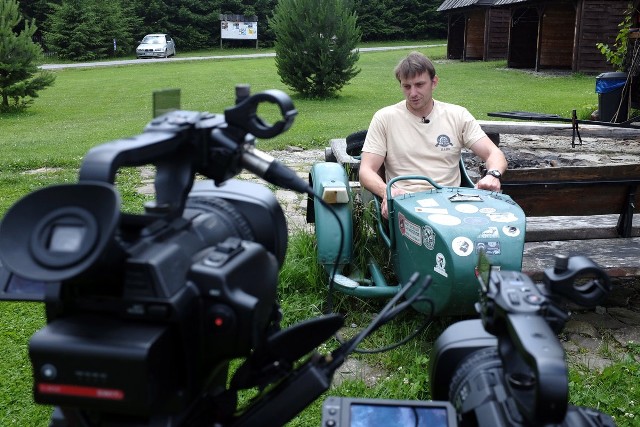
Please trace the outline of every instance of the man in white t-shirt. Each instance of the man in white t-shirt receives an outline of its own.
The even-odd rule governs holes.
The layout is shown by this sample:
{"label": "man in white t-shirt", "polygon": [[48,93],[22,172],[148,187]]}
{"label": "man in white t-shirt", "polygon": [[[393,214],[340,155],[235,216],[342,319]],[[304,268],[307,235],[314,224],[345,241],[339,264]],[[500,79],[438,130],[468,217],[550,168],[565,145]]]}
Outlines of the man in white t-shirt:
{"label": "man in white t-shirt", "polygon": [[[462,148],[468,148],[484,161],[487,172],[476,184],[477,188],[495,191],[500,191],[500,178],[507,168],[507,162],[502,152],[488,137],[471,114],[463,107],[434,100],[433,92],[439,82],[432,62],[422,53],[412,52],[397,65],[395,72],[406,100],[379,110],[373,117],[363,146],[359,174],[360,182],[365,188],[382,198],[382,215],[387,218],[386,183],[392,178],[403,175],[420,175],[427,176],[442,186],[459,186],[461,181],[459,166]],[[430,188],[429,182],[422,180],[402,180],[395,183],[392,189],[392,197],[409,192],[421,191]],[[384,165],[384,176],[380,173]]]}

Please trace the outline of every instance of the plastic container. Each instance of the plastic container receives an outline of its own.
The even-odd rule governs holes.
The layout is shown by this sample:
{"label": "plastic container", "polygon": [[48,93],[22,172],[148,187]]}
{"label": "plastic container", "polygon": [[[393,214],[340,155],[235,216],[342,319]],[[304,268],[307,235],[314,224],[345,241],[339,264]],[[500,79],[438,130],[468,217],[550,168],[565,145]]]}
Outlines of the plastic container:
{"label": "plastic container", "polygon": [[627,121],[629,112],[629,90],[624,91],[627,78],[627,74],[623,72],[609,72],[599,74],[596,78],[596,93],[598,93],[598,99],[599,121],[619,123]]}

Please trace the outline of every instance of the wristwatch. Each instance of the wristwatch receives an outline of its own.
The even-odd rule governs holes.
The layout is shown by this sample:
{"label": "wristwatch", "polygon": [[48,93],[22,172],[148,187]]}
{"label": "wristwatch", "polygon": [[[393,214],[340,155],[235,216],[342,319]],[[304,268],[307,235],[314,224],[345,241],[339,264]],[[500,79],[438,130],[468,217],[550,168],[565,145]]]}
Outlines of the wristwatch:
{"label": "wristwatch", "polygon": [[493,169],[491,170],[487,170],[485,174],[486,175],[490,175],[500,180],[502,176],[502,174],[499,170]]}

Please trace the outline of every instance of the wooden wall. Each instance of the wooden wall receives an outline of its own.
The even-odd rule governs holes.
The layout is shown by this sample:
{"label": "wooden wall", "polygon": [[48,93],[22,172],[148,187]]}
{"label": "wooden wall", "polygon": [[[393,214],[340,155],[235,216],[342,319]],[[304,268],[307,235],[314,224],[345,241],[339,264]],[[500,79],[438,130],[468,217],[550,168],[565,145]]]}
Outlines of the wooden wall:
{"label": "wooden wall", "polygon": [[492,60],[507,58],[509,38],[510,11],[506,9],[477,8],[455,13],[448,13],[447,59],[477,60]]}
{"label": "wooden wall", "polygon": [[453,13],[449,14],[448,21],[447,56],[448,59],[462,59],[464,54],[465,26],[466,17],[461,13]]}
{"label": "wooden wall", "polygon": [[487,9],[482,8],[470,11],[467,15],[467,21],[465,47],[465,59],[474,60],[480,60],[484,59],[485,45],[485,21]]}
{"label": "wooden wall", "polygon": [[505,7],[460,9],[449,13],[449,29],[447,55],[449,59],[478,60],[493,60],[507,58],[509,67],[541,69],[569,69],[576,72],[595,73],[614,71],[596,46],[598,42],[613,44],[630,1],[626,0],[532,0]]}
{"label": "wooden wall", "polygon": [[624,14],[629,4],[629,0],[583,0],[579,2],[577,14],[578,18],[578,35],[575,48],[573,70],[590,73],[599,73],[614,70],[597,48],[596,43],[601,42],[611,45],[615,40],[619,30],[618,25],[624,18]]}
{"label": "wooden wall", "polygon": [[512,10],[510,41],[509,44],[508,67],[517,68],[536,68],[538,32],[540,17],[538,7],[519,7]]}
{"label": "wooden wall", "polygon": [[485,60],[495,60],[508,58],[509,34],[511,19],[511,13],[509,9],[497,8],[493,8],[488,11],[486,34],[486,45]]}
{"label": "wooden wall", "polygon": [[545,6],[540,23],[540,37],[537,69],[549,68],[558,69],[571,69],[573,60],[573,51],[575,34],[576,12],[575,6],[570,3],[562,3]]}

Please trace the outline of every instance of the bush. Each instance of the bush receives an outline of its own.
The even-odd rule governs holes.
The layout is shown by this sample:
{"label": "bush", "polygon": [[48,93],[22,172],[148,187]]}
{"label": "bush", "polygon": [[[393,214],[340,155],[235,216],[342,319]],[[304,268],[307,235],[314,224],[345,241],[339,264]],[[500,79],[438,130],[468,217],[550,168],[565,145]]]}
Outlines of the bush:
{"label": "bush", "polygon": [[354,77],[360,72],[355,66],[360,54],[354,50],[362,35],[356,23],[356,16],[348,0],[281,0],[278,4],[270,24],[276,34],[276,66],[282,82],[306,98],[324,98],[333,96]]}
{"label": "bush", "polygon": [[38,96],[38,92],[53,84],[55,77],[52,73],[39,70],[35,62],[41,58],[42,51],[40,47],[31,40],[37,28],[32,20],[25,21],[23,29],[18,33],[14,32],[14,28],[18,28],[23,19],[19,12],[17,0],[0,0],[0,112],[23,110]]}

